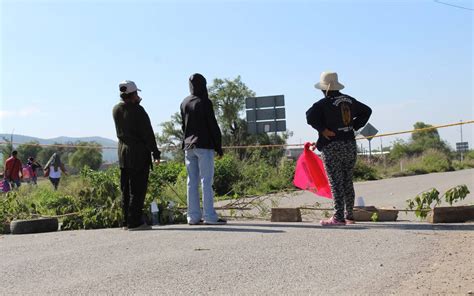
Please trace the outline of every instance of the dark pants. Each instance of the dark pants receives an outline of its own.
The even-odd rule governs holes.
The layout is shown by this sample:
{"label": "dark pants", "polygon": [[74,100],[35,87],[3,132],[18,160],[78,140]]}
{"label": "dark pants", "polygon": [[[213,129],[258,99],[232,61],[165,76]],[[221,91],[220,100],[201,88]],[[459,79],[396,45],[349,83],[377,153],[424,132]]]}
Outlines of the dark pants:
{"label": "dark pants", "polygon": [[17,179],[18,180],[10,180],[10,186],[11,190],[16,189],[14,188],[19,188],[21,185],[21,180]]}
{"label": "dark pants", "polygon": [[[328,177],[330,183],[334,201],[334,217],[338,220],[344,222],[345,218],[353,220],[353,211],[355,195],[353,183],[353,172],[356,161],[357,149],[355,141],[335,141],[330,143],[322,149],[322,156]],[[344,208],[346,211],[346,216],[344,219]]]}
{"label": "dark pants", "polygon": [[149,169],[147,168],[136,170],[138,169],[121,168],[121,180],[122,202],[123,226],[128,226],[129,228],[133,228],[139,226],[144,223],[143,216],[143,207],[148,183]]}
{"label": "dark pants", "polygon": [[53,185],[55,190],[59,189],[58,188],[59,182],[60,182],[60,178],[52,178],[50,177],[49,179],[50,181]]}

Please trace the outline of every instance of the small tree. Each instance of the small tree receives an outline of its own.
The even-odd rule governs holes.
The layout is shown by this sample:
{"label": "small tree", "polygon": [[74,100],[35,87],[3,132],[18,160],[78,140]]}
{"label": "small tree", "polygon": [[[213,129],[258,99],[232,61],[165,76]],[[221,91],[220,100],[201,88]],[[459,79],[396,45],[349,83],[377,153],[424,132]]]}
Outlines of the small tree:
{"label": "small tree", "polygon": [[[94,170],[98,170],[102,163],[102,154],[100,149],[101,145],[97,143],[93,142],[80,142],[75,145],[84,146],[88,147],[79,147],[69,158],[69,165],[75,168],[80,170],[86,166]],[[98,147],[96,148],[91,148],[90,146]]]}
{"label": "small tree", "polygon": [[17,149],[20,160],[24,163],[26,163],[29,157],[33,157],[36,159],[38,155],[42,150],[42,148],[37,141],[32,141],[19,145]]}
{"label": "small tree", "polygon": [[[446,142],[441,139],[437,130],[438,129],[427,129],[429,130],[424,130],[413,132],[411,139],[407,143],[401,140],[396,141],[393,146],[389,156],[391,160],[398,160],[404,157],[409,157],[418,156],[427,150],[430,149],[436,150],[448,155],[450,154],[450,149]],[[422,129],[431,128],[434,126],[421,122],[416,122],[413,127],[417,130]]]}
{"label": "small tree", "polygon": [[[427,216],[429,211],[442,203],[442,199],[440,196],[440,192],[434,188],[430,190],[423,192],[414,198],[406,200],[407,204],[409,210],[415,209],[415,215],[419,218],[424,220]],[[470,192],[466,185],[459,185],[450,189],[445,192],[444,197],[445,201],[452,207],[452,204],[465,199]]]}
{"label": "small tree", "polygon": [[[2,155],[3,161],[4,162],[10,157],[13,150],[13,148],[12,141],[4,137],[3,138],[3,142],[4,140],[5,144],[0,145],[0,150]],[[3,162],[2,165],[3,167]]]}
{"label": "small tree", "polygon": [[184,136],[182,129],[182,120],[180,112],[176,112],[171,116],[171,120],[164,122],[160,124],[161,128],[161,133],[157,133],[156,136],[157,144],[161,147],[170,151],[176,161],[180,161],[184,160],[184,154],[181,149],[181,144],[183,140]]}
{"label": "small tree", "polygon": [[209,88],[209,96],[214,105],[216,116],[221,128],[223,135],[223,143],[226,145],[234,145],[241,142],[246,133],[246,124],[240,117],[241,112],[243,112],[245,108],[245,98],[255,96],[255,92],[249,88],[241,81],[241,77],[239,76],[233,80],[225,79],[214,79],[213,83]]}
{"label": "small tree", "polygon": [[55,142],[52,146],[46,146],[38,153],[37,158],[38,162],[43,165],[45,165],[50,158],[53,154],[53,153],[57,153],[60,157],[61,161],[65,164],[69,164],[69,157],[78,149],[75,147],[71,147],[75,145],[75,143],[70,142],[63,144]]}

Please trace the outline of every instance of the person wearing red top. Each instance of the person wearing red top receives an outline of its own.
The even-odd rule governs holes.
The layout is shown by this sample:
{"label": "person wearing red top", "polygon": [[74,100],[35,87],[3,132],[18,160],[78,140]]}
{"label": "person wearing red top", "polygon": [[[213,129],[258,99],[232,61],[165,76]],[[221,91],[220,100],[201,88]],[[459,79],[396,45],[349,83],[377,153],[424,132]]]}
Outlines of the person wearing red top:
{"label": "person wearing red top", "polygon": [[17,189],[21,184],[22,172],[22,165],[21,161],[17,157],[18,151],[14,150],[11,155],[11,157],[6,160],[5,165],[5,172],[4,176],[7,181],[11,183],[11,188],[13,189],[16,185]]}

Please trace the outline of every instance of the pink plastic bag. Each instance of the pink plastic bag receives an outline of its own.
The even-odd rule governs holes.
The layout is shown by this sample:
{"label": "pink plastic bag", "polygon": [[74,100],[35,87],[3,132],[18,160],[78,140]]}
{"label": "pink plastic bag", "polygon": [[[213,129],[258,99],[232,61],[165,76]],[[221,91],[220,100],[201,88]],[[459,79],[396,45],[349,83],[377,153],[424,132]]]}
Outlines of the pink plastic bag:
{"label": "pink plastic bag", "polygon": [[332,199],[332,195],[330,185],[324,167],[322,160],[312,151],[310,149],[311,143],[305,143],[303,154],[299,158],[297,162],[294,179],[293,182],[295,186],[301,189],[310,191],[320,196]]}
{"label": "pink plastic bag", "polygon": [[9,192],[10,190],[10,186],[9,182],[5,179],[0,181],[1,185],[0,188],[2,193],[3,192]]}
{"label": "pink plastic bag", "polygon": [[32,171],[31,167],[27,166],[25,166],[22,170],[23,177],[24,179],[28,179],[32,177]]}

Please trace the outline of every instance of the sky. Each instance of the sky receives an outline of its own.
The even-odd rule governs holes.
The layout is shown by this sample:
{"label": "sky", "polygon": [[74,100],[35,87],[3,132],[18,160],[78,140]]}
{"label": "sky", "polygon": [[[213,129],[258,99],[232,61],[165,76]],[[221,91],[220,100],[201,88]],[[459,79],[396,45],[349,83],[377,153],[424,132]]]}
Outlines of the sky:
{"label": "sky", "polygon": [[[142,104],[149,114],[155,131],[177,111],[183,98],[188,95],[188,78],[192,73],[201,72],[210,83],[215,78],[234,78],[240,75],[244,83],[259,96],[284,94],[286,107],[287,127],[293,134],[288,143],[297,143],[317,140],[316,132],[306,123],[305,112],[313,103],[322,98],[322,93],[314,88],[322,71],[338,71],[340,82],[347,87],[342,91],[371,106],[373,114],[369,122],[382,133],[410,130],[416,121],[437,125],[474,119],[473,94],[473,1],[442,0],[446,3],[471,9],[463,9],[428,0],[390,1],[171,1],[114,1],[110,0],[50,1],[0,0],[1,29],[0,66],[0,133],[12,133],[43,138],[97,136],[116,139],[111,110],[119,100],[118,83],[124,79],[134,80],[141,90]],[[451,146],[460,141],[460,127],[439,129],[440,134]],[[468,141],[471,148],[474,144],[474,124],[463,126],[464,141]],[[406,136],[383,138],[384,145]]]}

